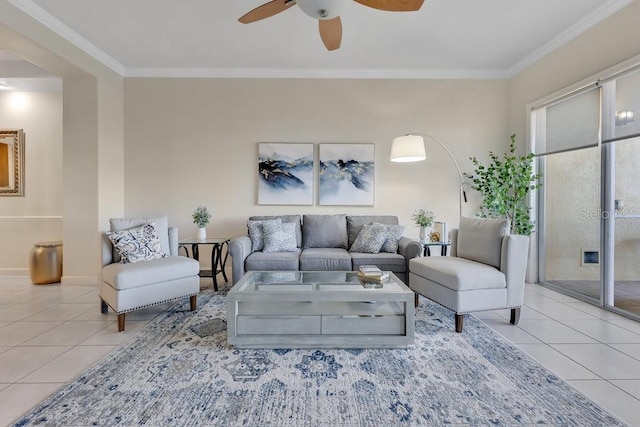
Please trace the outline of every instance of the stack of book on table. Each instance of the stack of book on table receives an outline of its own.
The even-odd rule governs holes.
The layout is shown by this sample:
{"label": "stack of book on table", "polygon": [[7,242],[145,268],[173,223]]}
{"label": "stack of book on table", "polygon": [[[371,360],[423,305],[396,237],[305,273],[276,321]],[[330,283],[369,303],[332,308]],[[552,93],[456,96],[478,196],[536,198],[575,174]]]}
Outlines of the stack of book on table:
{"label": "stack of book on table", "polygon": [[378,267],[374,265],[363,265],[359,267],[358,275],[361,281],[371,283],[383,283],[389,280],[389,272],[384,272]]}

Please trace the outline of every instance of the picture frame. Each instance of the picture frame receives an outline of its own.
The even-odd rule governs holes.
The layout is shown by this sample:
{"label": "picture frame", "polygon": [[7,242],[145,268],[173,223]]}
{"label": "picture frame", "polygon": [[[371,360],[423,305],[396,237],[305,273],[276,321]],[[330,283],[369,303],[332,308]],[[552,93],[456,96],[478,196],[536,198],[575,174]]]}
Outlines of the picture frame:
{"label": "picture frame", "polygon": [[24,148],[25,142],[24,131],[21,129],[12,129],[4,130],[0,129],[0,196],[24,196],[24,182],[25,172],[24,168],[25,160]]}
{"label": "picture frame", "polygon": [[319,175],[318,179],[319,195],[319,205],[351,206],[373,206],[375,201],[375,144],[369,143],[321,143],[319,147]]}
{"label": "picture frame", "polygon": [[263,142],[258,144],[258,189],[257,200],[259,205],[313,205],[314,201],[315,165],[315,156],[314,143],[271,143]]}

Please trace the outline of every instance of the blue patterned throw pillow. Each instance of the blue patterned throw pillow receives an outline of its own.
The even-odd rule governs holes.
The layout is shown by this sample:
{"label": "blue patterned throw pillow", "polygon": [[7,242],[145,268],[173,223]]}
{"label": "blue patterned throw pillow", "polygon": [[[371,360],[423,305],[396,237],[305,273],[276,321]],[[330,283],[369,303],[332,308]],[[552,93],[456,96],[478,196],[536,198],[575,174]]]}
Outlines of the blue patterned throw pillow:
{"label": "blue patterned throw pillow", "polygon": [[264,246],[263,252],[293,252],[297,251],[296,228],[296,223],[279,223],[263,222]]}
{"label": "blue patterned throw pillow", "polygon": [[401,239],[405,229],[405,227],[401,225],[377,224],[385,228],[386,234],[386,239],[381,248],[379,252],[397,253],[399,240]]}
{"label": "blue patterned throw pillow", "polygon": [[121,263],[125,264],[162,258],[168,255],[161,250],[160,241],[158,235],[155,222],[151,222],[141,226],[119,231],[111,231],[106,233],[114,246],[121,256]]}
{"label": "blue patterned throw pillow", "polygon": [[262,251],[264,247],[264,238],[263,223],[271,223],[278,224],[282,222],[281,218],[270,220],[248,220],[247,224],[249,236],[251,240],[252,244],[252,252]]}
{"label": "blue patterned throw pillow", "polygon": [[351,252],[370,253],[375,254],[379,253],[387,237],[387,232],[383,225],[374,223],[370,225],[368,224],[363,225],[357,237],[349,250]]}

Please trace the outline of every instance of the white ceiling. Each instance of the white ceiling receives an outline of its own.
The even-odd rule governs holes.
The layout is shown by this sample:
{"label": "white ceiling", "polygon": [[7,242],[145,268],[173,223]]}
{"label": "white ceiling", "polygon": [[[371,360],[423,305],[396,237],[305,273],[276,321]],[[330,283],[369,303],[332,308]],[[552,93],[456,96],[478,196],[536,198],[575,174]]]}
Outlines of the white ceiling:
{"label": "white ceiling", "polygon": [[559,46],[565,43],[634,0],[426,0],[420,11],[398,13],[375,10],[354,2],[342,16],[343,36],[341,49],[328,52],[319,38],[317,22],[295,6],[280,14],[252,24],[241,24],[236,19],[267,0],[8,0],[123,76],[317,77],[444,78],[508,78]]}

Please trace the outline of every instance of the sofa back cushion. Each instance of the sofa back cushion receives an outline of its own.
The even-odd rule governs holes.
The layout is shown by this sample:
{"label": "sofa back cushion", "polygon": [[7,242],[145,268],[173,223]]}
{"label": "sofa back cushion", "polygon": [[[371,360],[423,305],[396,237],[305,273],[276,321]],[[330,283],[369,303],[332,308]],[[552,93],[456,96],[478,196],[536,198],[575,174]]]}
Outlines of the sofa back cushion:
{"label": "sofa back cushion", "polygon": [[500,265],[502,245],[503,237],[510,233],[510,222],[506,219],[470,218],[461,218],[457,238],[457,256],[471,260],[494,266],[499,269]]}
{"label": "sofa back cushion", "polygon": [[259,221],[263,220],[267,220],[280,219],[282,223],[292,223],[296,224],[295,229],[297,246],[299,249],[302,245],[301,215],[295,215],[289,215],[267,216],[253,216],[249,217],[249,220]]}
{"label": "sofa back cushion", "polygon": [[302,224],[303,236],[303,249],[312,248],[340,248],[347,249],[347,223],[345,214],[339,214],[335,215],[304,215]]}
{"label": "sofa back cushion", "polygon": [[346,217],[347,221],[348,247],[350,248],[353,244],[361,230],[362,225],[375,223],[395,225],[399,225],[398,217],[390,215],[351,215]]}

